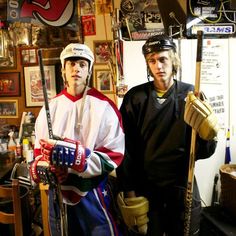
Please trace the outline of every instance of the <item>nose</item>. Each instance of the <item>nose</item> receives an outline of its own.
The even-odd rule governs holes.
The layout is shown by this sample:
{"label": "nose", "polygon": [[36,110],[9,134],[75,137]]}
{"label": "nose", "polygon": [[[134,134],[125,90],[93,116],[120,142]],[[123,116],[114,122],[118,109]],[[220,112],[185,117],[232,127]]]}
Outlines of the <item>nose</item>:
{"label": "nose", "polygon": [[78,72],[81,68],[79,63],[75,63],[73,66],[73,70],[76,72]]}
{"label": "nose", "polygon": [[162,63],[158,60],[156,60],[156,66],[155,64],[156,68],[160,69],[162,67]]}

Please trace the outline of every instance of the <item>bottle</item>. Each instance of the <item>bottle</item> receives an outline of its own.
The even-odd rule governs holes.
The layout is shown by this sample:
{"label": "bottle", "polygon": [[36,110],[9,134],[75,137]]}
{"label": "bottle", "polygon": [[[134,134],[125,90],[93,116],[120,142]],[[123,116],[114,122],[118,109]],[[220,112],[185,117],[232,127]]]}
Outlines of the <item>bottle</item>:
{"label": "bottle", "polygon": [[10,130],[10,132],[8,134],[9,138],[8,145],[8,150],[10,151],[14,151],[12,152],[16,153],[16,144],[13,137],[14,135],[14,131]]}
{"label": "bottle", "polygon": [[20,140],[18,139],[16,139],[16,157],[20,158],[22,155],[22,147],[20,143]]}
{"label": "bottle", "polygon": [[35,131],[32,131],[31,138],[31,148],[34,149],[35,141]]}
{"label": "bottle", "polygon": [[22,142],[23,144],[23,152],[22,153],[24,158],[26,158],[26,154],[29,149],[30,149],[29,146],[29,140],[26,138],[24,138]]}

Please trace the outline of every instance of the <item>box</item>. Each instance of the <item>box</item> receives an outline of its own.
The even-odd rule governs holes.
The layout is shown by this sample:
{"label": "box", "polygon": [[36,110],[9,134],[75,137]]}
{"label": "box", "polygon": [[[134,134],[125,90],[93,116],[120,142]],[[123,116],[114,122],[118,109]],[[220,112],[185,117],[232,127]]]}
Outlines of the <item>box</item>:
{"label": "box", "polygon": [[226,164],[222,166],[221,166],[220,170],[221,190],[220,203],[222,207],[224,207],[236,220],[236,164]]}

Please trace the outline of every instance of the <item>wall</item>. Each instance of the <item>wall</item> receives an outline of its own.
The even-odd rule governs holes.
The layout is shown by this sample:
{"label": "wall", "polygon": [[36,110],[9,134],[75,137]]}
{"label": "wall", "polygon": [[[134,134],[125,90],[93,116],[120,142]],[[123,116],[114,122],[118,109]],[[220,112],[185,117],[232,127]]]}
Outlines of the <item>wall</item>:
{"label": "wall", "polygon": [[21,116],[23,111],[27,112],[31,111],[32,112],[37,116],[40,108],[38,107],[26,107],[25,96],[26,91],[25,90],[25,83],[24,76],[23,67],[21,63],[20,52],[19,48],[17,48],[16,51],[16,67],[15,69],[7,70],[1,70],[0,72],[10,72],[8,73],[15,72],[19,72],[20,74],[20,96],[14,97],[0,97],[1,101],[4,100],[17,99],[18,101],[18,118],[0,118],[0,124],[13,124],[17,126],[19,126],[21,120]]}
{"label": "wall", "polygon": [[[14,97],[0,97],[1,100],[18,99],[18,118],[0,118],[0,127],[6,124],[20,126],[21,119],[22,113],[30,111],[34,113],[35,117],[37,117],[38,113],[42,106],[36,107],[26,107],[26,93],[30,91],[25,91],[25,85],[24,70],[23,66],[21,62],[20,49],[18,46],[16,49],[16,62],[17,64],[15,69],[8,70],[0,69],[0,72],[20,72],[20,89],[21,91],[20,96]],[[84,42],[90,47],[93,52],[94,50],[94,41],[96,40],[107,41],[111,41],[113,44],[113,33],[111,23],[111,17],[109,13],[103,14],[98,14],[97,11],[95,16],[96,22],[96,35],[90,36],[84,36]],[[111,99],[116,103],[117,102],[115,92],[115,84],[113,84],[113,92],[104,94]],[[104,69],[108,70],[109,68],[107,64],[103,64],[103,65],[95,63],[94,66],[94,71]],[[93,86],[95,86],[95,73],[93,73],[93,79],[92,77]],[[119,2],[114,5],[115,9],[119,6]],[[51,64],[55,63],[50,63],[44,62],[44,65]],[[55,62],[60,64],[60,60]],[[56,45],[51,45],[47,47],[55,46]],[[68,42],[64,42],[65,46]],[[44,45],[45,48],[48,45]],[[62,78],[56,78],[59,80]],[[59,53],[57,57],[61,54]],[[80,9],[77,10],[80,11]],[[59,73],[60,76],[60,70]],[[23,46],[26,47],[28,46]],[[115,60],[114,63],[115,65]]]}

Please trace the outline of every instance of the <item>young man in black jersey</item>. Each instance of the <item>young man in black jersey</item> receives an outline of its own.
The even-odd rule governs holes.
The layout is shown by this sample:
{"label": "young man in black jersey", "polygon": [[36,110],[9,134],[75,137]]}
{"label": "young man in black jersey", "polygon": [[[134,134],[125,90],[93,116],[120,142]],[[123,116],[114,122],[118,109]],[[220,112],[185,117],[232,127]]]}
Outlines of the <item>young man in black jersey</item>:
{"label": "young man in black jersey", "polygon": [[[210,157],[214,153],[216,146],[216,139],[218,128],[217,121],[215,116],[211,109],[206,116],[202,117],[198,109],[194,110],[192,101],[197,99],[198,103],[203,104],[203,101],[195,97],[193,93],[194,87],[193,85],[176,80],[176,75],[180,66],[180,61],[176,50],[176,46],[172,39],[165,35],[157,35],[149,38],[142,47],[142,51],[146,61],[148,73],[148,82],[132,88],[127,92],[123,100],[120,110],[122,115],[125,134],[125,138],[126,152],[124,161],[117,171],[118,178],[121,187],[121,191],[118,196],[118,203],[125,222],[127,226],[135,231],[139,234],[146,234],[150,236],[182,236],[184,229],[185,190],[187,182],[191,141],[191,132],[193,127],[197,132],[196,153],[196,159],[202,159]],[[201,204],[197,185],[195,180],[193,192],[192,213],[191,221],[190,235],[197,235],[199,231]],[[154,80],[149,80],[151,76]],[[197,120],[192,119],[194,116]]]}

